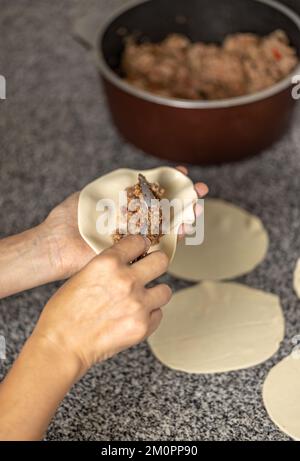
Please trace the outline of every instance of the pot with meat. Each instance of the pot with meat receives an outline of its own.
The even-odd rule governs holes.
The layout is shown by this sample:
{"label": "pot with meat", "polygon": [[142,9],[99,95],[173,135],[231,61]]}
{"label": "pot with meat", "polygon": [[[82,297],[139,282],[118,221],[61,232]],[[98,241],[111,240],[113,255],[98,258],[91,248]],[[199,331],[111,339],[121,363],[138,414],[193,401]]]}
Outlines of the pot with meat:
{"label": "pot with meat", "polygon": [[293,76],[300,73],[299,59],[300,51],[300,18],[296,13],[275,0],[174,0],[148,0],[125,6],[101,27],[97,18],[86,17],[77,28],[77,34],[87,43],[92,46],[113,121],[121,134],[126,140],[148,153],[174,161],[204,164],[233,161],[258,153],[279,139],[289,127],[295,104],[291,94]]}

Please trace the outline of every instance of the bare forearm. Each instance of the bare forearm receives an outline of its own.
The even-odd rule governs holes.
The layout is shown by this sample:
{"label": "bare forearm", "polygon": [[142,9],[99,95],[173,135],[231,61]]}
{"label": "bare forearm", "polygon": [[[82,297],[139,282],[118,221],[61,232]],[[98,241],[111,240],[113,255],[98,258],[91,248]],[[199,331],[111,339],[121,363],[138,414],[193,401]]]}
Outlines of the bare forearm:
{"label": "bare forearm", "polygon": [[57,265],[56,254],[52,249],[54,246],[52,241],[52,237],[48,237],[46,229],[41,225],[17,235],[0,240],[0,298],[53,281],[58,277],[54,270]]}
{"label": "bare forearm", "polygon": [[58,350],[56,346],[41,338],[36,339],[34,335],[27,342],[15,363],[5,379],[0,386],[0,440],[38,440],[42,439],[52,417],[61,401],[80,375],[80,367],[77,362],[64,356],[63,351]]}

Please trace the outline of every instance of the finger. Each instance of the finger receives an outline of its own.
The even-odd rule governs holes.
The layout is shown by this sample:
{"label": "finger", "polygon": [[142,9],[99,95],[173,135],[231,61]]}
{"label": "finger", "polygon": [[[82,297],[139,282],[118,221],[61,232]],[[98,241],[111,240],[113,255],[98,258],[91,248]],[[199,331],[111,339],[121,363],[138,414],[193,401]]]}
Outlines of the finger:
{"label": "finger", "polygon": [[152,288],[147,289],[146,291],[145,300],[145,304],[150,311],[156,310],[157,309],[163,306],[169,302],[172,296],[172,291],[170,287],[166,284],[160,284]]}
{"label": "finger", "polygon": [[200,198],[206,196],[209,191],[208,187],[205,183],[199,182],[194,185],[196,186],[194,186],[197,193]]}
{"label": "finger", "polygon": [[[203,197],[207,194],[209,190],[207,185],[205,183],[199,182],[195,184],[195,189],[199,197]],[[176,169],[185,175],[188,175],[188,170],[185,166],[181,165],[180,165],[176,167]]]}
{"label": "finger", "polygon": [[128,263],[136,259],[140,256],[146,253],[150,247],[151,243],[149,239],[140,235],[129,235],[120,240],[120,241],[108,249],[103,252],[102,254],[112,255],[118,258],[122,263]]}
{"label": "finger", "polygon": [[184,224],[183,227],[182,234],[180,238],[182,238],[186,236],[187,235],[193,235],[195,231],[195,227],[191,224]]}
{"label": "finger", "polygon": [[186,167],[181,165],[179,166],[177,166],[176,169],[185,175],[188,175],[188,171]]}
{"label": "finger", "polygon": [[[181,240],[183,239],[185,235],[191,233],[191,235],[194,231],[194,229],[192,225],[188,224],[181,224],[178,231],[178,239]],[[197,218],[198,217],[202,214],[203,211],[203,207],[200,203],[196,203],[195,207],[194,208],[195,217]]]}
{"label": "finger", "polygon": [[137,262],[132,265],[131,269],[134,273],[136,278],[144,285],[155,279],[165,273],[168,267],[169,261],[168,257],[164,252],[160,251],[155,251],[147,256],[141,260]]}
{"label": "finger", "polygon": [[162,319],[163,315],[162,311],[161,309],[157,309],[153,311],[152,311],[150,319],[149,326],[147,334],[147,337],[151,336],[158,327]]}

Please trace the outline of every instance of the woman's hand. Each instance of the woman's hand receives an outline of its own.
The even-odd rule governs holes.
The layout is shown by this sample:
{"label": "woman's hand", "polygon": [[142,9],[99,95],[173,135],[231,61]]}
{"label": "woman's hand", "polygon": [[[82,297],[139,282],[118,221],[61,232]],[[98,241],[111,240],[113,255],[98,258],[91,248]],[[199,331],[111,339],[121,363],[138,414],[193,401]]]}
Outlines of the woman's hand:
{"label": "woman's hand", "polygon": [[147,284],[161,275],[167,270],[168,258],[164,253],[157,251],[132,264],[128,264],[148,250],[150,242],[140,236],[128,236],[112,247],[94,258],[89,264],[63,286],[50,300],[45,307],[35,329],[33,337],[45,339],[64,352],[65,359],[79,364],[80,374],[85,373],[94,363],[104,360],[125,349],[141,341],[148,336],[157,328],[162,316],[161,307],[171,299],[171,290],[167,285],[161,284],[151,288],[144,288]]}
{"label": "woman's hand", "polygon": [[140,236],[129,236],[95,258],[83,269],[61,287],[46,305],[33,333],[26,343],[14,365],[0,386],[0,440],[36,440],[42,438],[58,405],[72,386],[94,363],[104,360],[125,349],[141,341],[152,333],[159,324],[162,316],[161,307],[170,300],[172,290],[166,285],[161,284],[147,289],[145,285],[165,272],[168,264],[168,257],[163,252],[155,252],[132,264],[128,264],[147,251],[150,242]]}
{"label": "woman's hand", "polygon": [[78,204],[80,192],[76,192],[70,196],[52,210],[46,219],[41,225],[44,231],[49,237],[49,255],[51,255],[51,263],[56,274],[56,280],[63,280],[68,278],[77,272],[87,264],[91,259],[95,257],[95,253],[82,238],[79,232],[78,225]]}

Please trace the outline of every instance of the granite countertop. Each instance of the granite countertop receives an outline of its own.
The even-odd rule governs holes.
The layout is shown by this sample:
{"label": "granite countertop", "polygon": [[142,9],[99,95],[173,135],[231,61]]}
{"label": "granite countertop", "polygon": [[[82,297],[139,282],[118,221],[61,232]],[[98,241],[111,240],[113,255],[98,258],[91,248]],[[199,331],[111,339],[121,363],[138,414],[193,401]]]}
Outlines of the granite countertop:
{"label": "granite countertop", "polygon": [[[277,144],[257,157],[235,164],[204,168],[196,165],[190,168],[191,178],[206,181],[210,188],[210,196],[220,197],[242,206],[262,219],[269,233],[271,242],[267,258],[255,271],[238,280],[250,286],[272,292],[280,296],[286,319],[286,337],[278,353],[262,365],[243,371],[211,375],[193,375],[169,370],[154,358],[145,342],[92,369],[71,391],[60,406],[47,434],[49,440],[289,440],[269,419],[262,403],[262,383],[269,369],[292,350],[291,338],[300,332],[300,304],[292,290],[292,273],[297,259],[300,255],[300,208],[299,204],[300,182],[300,111],[298,107],[291,131]],[[117,167],[145,168],[158,166],[165,163],[126,144],[121,140],[110,122],[93,62],[88,53],[71,37],[72,23],[90,8],[98,11],[100,6],[103,16],[124,2],[120,0],[53,0],[24,0],[20,2],[1,0],[0,33],[0,73],[7,78],[7,100],[0,103],[0,171],[1,237],[21,231],[40,222],[54,205],[95,178]],[[52,284],[0,301],[0,333],[5,335],[7,343],[7,359],[0,363],[1,379],[8,370],[25,340],[32,330],[43,306],[59,284]],[[185,287],[188,283],[165,276],[175,290]]]}

